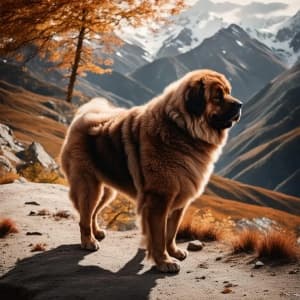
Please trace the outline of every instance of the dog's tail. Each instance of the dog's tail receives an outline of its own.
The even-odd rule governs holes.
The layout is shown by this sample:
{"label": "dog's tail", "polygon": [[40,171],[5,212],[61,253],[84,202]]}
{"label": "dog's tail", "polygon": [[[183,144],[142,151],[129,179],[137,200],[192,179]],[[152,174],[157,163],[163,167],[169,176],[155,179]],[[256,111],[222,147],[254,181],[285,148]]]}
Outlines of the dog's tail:
{"label": "dog's tail", "polygon": [[90,135],[94,135],[98,134],[102,127],[107,121],[113,112],[117,110],[122,110],[121,108],[117,108],[110,102],[104,98],[95,98],[90,101],[79,108],[75,115],[72,128],[77,131],[81,131]]}

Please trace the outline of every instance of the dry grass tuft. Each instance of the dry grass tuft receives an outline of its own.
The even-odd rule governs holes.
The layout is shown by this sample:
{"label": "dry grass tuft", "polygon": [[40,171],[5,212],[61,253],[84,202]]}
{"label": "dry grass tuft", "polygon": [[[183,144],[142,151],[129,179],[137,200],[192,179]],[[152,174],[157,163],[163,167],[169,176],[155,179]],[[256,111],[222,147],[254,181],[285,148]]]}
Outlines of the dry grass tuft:
{"label": "dry grass tuft", "polygon": [[193,213],[189,212],[188,211],[180,226],[177,236],[178,239],[196,239],[207,242],[216,241],[223,239],[226,234],[230,232],[233,226],[233,222],[228,218],[224,219],[220,221],[215,218],[209,210],[203,214],[199,214],[200,210]]}
{"label": "dry grass tuft", "polygon": [[32,247],[31,252],[45,251],[46,250],[46,246],[48,246],[44,243],[38,243],[36,244]]}
{"label": "dry grass tuft", "polygon": [[272,261],[285,261],[289,262],[294,261],[298,259],[300,254],[299,249],[296,238],[294,234],[281,231],[272,231],[264,235],[257,247],[258,257],[261,258]]}
{"label": "dry grass tuft", "polygon": [[17,173],[11,172],[9,172],[5,174],[0,177],[0,184],[7,184],[12,183],[20,177]]}
{"label": "dry grass tuft", "polygon": [[9,218],[5,218],[5,219],[0,220],[0,238],[4,238],[5,237],[10,233],[18,233],[18,230],[14,221],[13,220]]}
{"label": "dry grass tuft", "polygon": [[45,169],[40,163],[35,163],[31,165],[28,165],[27,167],[20,170],[19,173],[28,180],[32,182],[58,184],[67,185],[67,181],[60,175],[58,171],[53,171]]}
{"label": "dry grass tuft", "polygon": [[239,232],[237,237],[233,240],[232,241],[232,249],[234,254],[243,253],[252,253],[256,251],[258,243],[259,243],[261,238],[261,234],[259,231],[255,230],[246,229],[240,232]]}

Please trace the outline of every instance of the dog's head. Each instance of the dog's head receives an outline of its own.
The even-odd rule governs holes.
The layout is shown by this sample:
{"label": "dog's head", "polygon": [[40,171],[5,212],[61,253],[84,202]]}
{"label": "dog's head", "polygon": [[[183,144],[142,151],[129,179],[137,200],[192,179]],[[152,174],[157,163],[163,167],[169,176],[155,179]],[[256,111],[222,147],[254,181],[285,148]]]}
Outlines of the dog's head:
{"label": "dog's head", "polygon": [[199,70],[187,74],[184,78],[177,83],[176,92],[176,105],[180,110],[177,115],[173,113],[173,120],[182,127],[184,126],[194,137],[202,139],[213,144],[218,144],[222,143],[227,131],[240,119],[242,103],[231,95],[231,85],[224,75],[211,70]]}
{"label": "dog's head", "polygon": [[208,70],[203,70],[198,72],[196,71],[187,83],[185,95],[185,105],[187,113],[196,118],[204,118],[208,125],[214,129],[221,130],[229,128],[240,119],[242,103],[231,95],[231,86],[225,76],[216,72]]}

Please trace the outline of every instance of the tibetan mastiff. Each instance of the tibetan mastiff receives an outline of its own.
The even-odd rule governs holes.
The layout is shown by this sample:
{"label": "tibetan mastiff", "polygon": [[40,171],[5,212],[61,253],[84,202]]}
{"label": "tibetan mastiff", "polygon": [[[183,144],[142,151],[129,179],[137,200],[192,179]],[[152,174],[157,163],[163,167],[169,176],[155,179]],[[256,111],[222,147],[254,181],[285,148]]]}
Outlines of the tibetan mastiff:
{"label": "tibetan mastiff", "polygon": [[61,165],[70,185],[70,197],[80,215],[81,246],[85,249],[96,250],[100,247],[98,241],[104,238],[105,232],[97,225],[97,214],[116,196],[116,190],[137,200],[137,212],[141,215],[142,230],[145,237],[148,254],[154,261],[158,269],[163,272],[178,272],[180,268],[178,260],[186,259],[187,252],[176,245],[176,234],[181,220],[188,205],[203,192],[227,138],[228,130],[240,119],[242,103],[231,95],[231,86],[225,76],[212,70],[197,70],[187,74],[182,78],[166,87],[163,93],[144,105],[127,109],[115,107],[103,98],[96,98],[80,107],[68,130],[61,152]]}

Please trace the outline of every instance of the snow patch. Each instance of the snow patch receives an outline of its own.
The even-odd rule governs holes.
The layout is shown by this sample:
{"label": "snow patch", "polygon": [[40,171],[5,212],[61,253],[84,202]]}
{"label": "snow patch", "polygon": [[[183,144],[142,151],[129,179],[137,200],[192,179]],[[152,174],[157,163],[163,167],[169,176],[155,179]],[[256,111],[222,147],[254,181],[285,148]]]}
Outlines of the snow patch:
{"label": "snow patch", "polygon": [[222,53],[225,54],[228,52],[226,50],[222,50]]}
{"label": "snow patch", "polygon": [[116,53],[117,56],[122,57],[123,56],[118,50]]}
{"label": "snow patch", "polygon": [[237,40],[236,39],[236,43],[241,47],[245,46],[244,45],[241,41]]}

